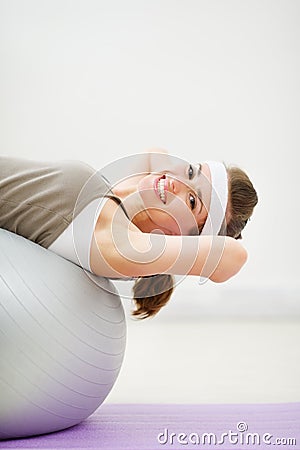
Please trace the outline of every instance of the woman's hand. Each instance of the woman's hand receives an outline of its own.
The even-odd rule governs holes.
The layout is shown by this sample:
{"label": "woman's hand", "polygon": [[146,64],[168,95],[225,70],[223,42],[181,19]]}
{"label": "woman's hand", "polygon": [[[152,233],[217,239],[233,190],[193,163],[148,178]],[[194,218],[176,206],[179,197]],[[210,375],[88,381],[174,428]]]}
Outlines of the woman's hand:
{"label": "woman's hand", "polygon": [[100,171],[113,186],[125,179],[141,174],[147,174],[153,172],[160,172],[168,169],[170,165],[170,161],[168,159],[167,151],[159,148],[152,148],[140,153],[134,154],[117,159],[103,168]]}

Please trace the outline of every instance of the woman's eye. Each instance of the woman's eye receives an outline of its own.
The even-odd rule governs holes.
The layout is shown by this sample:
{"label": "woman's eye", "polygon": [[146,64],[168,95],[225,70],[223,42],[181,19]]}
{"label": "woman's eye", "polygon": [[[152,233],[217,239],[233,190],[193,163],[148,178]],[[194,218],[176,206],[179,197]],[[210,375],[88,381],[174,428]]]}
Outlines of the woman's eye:
{"label": "woman's eye", "polygon": [[194,209],[196,204],[196,200],[194,196],[195,195],[189,194],[189,200],[192,211]]}
{"label": "woman's eye", "polygon": [[192,178],[194,173],[194,169],[193,169],[192,165],[189,165],[188,174],[190,180]]}

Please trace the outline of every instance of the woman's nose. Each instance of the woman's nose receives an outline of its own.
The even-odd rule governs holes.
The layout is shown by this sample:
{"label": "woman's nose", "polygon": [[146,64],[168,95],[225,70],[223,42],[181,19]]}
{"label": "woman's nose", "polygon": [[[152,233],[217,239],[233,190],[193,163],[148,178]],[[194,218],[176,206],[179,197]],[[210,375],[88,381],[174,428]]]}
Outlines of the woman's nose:
{"label": "woman's nose", "polygon": [[169,188],[170,192],[174,194],[174,195],[178,195],[182,190],[185,185],[183,182],[178,179],[174,178],[170,178],[169,181]]}

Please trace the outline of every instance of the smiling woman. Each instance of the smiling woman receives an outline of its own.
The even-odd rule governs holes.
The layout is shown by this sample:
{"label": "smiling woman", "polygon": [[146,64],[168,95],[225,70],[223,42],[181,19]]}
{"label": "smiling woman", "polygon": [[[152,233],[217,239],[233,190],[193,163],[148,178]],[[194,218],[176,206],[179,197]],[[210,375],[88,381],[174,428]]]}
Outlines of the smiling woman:
{"label": "smiling woman", "polygon": [[226,168],[223,163],[209,161],[199,164],[193,164],[160,151],[130,156],[115,162],[103,170],[98,171],[79,161],[42,162],[13,158],[1,158],[0,201],[0,227],[21,235],[62,256],[94,274],[110,278],[137,279],[133,290],[137,308],[133,314],[143,318],[155,315],[170,297],[174,286],[173,275],[193,275],[205,277],[216,282],[222,282],[235,275],[246,261],[247,253],[241,244],[237,241],[257,202],[257,196],[250,180],[242,170],[237,168]]}

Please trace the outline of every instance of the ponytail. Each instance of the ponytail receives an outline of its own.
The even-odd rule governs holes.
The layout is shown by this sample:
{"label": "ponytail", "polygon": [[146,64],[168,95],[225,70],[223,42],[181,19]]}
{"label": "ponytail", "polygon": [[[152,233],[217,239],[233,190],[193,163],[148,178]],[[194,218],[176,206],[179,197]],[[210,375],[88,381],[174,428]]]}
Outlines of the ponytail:
{"label": "ponytail", "polygon": [[174,288],[174,279],[172,275],[160,274],[151,276],[141,277],[136,280],[133,289],[133,296],[137,309],[132,312],[132,315],[140,319],[144,319],[156,315],[163,306],[167,303],[171,296]]}

